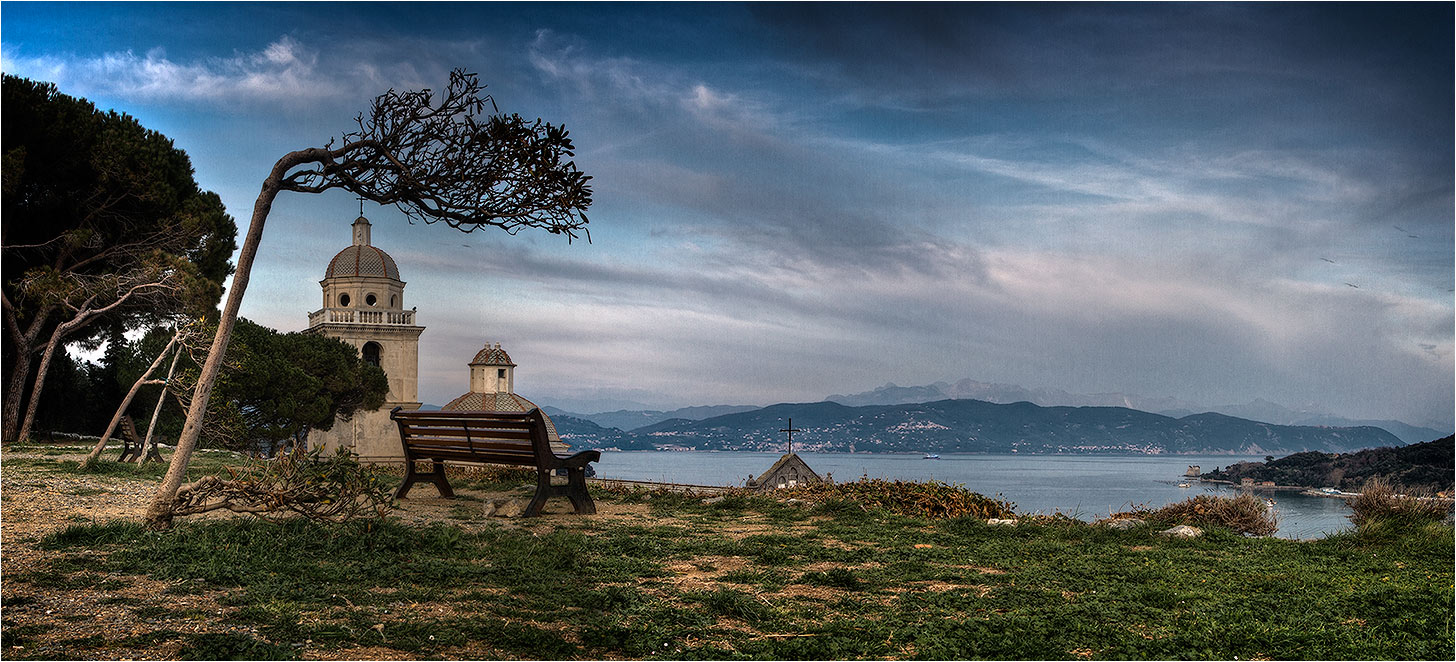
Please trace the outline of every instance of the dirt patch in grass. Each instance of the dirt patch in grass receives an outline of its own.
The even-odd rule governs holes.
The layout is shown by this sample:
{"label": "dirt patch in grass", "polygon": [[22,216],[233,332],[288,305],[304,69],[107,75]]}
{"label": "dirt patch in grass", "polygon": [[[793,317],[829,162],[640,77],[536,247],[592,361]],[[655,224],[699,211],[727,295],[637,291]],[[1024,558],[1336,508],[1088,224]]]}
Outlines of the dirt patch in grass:
{"label": "dirt patch in grass", "polygon": [[821,601],[828,601],[837,600],[850,594],[843,590],[830,587],[800,584],[791,584],[778,591],[768,594],[770,597],[777,598],[803,599]]}
{"label": "dirt patch in grass", "polygon": [[[323,660],[402,660],[419,659],[418,654],[397,650],[392,648],[378,646],[354,647],[306,651],[302,659]],[[455,655],[456,651],[452,649],[449,656],[467,659],[489,659],[484,655],[475,655],[476,651],[460,651],[472,653],[465,655]]]}
{"label": "dirt patch in grass", "polygon": [[963,564],[961,565],[953,565],[947,566],[956,569],[971,570],[983,575],[1005,575],[1007,571],[1001,569],[985,566]]}

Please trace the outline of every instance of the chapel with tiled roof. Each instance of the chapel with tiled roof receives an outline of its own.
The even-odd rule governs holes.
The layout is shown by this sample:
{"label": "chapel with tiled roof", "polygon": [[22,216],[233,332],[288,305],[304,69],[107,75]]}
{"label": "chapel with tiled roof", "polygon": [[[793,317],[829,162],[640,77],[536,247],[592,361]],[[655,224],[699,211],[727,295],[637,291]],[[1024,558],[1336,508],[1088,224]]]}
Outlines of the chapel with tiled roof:
{"label": "chapel with tiled roof", "polygon": [[[524,412],[539,408],[533,402],[514,392],[514,370],[517,366],[499,343],[487,343],[474,357],[470,363],[469,391],[443,406],[441,410],[505,411]],[[550,417],[543,412],[547,430],[547,436],[554,452],[563,452],[567,447],[561,440]]]}

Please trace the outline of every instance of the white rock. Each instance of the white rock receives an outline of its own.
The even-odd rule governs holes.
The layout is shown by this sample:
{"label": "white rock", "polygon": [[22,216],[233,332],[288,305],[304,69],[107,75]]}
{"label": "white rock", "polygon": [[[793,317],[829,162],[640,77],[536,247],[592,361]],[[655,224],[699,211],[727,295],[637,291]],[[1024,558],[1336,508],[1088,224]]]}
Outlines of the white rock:
{"label": "white rock", "polygon": [[1204,532],[1200,529],[1186,525],[1181,525],[1159,532],[1159,535],[1176,538],[1193,538],[1201,536]]}
{"label": "white rock", "polygon": [[1103,523],[1108,527],[1119,530],[1125,530],[1145,525],[1145,521],[1139,518],[1127,518],[1125,519],[1108,520]]}
{"label": "white rock", "polygon": [[1002,519],[992,518],[987,520],[987,525],[998,526],[1015,526],[1018,524],[1018,520],[1014,519]]}

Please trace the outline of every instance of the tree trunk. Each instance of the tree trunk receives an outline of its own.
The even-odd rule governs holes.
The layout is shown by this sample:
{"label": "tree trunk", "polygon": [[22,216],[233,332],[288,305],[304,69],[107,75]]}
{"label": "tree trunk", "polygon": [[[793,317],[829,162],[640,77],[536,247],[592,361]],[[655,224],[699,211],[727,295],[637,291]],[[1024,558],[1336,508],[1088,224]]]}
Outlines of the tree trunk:
{"label": "tree trunk", "polygon": [[146,435],[142,445],[142,451],[133,462],[139,465],[152,460],[162,461],[157,445],[153,440],[155,427],[168,391],[168,387],[174,374],[184,347],[179,346],[173,357],[167,376],[164,380],[162,388],[149,423]]}
{"label": "tree trunk", "polygon": [[18,439],[24,439],[29,437],[30,432],[50,363],[53,358],[55,350],[61,344],[60,340],[73,326],[74,319],[59,325],[52,334],[46,346],[37,369],[37,374],[29,394],[25,416],[16,437]]}
{"label": "tree trunk", "polygon": [[293,152],[279,160],[264,183],[257,198],[247,234],[239,255],[237,266],[209,353],[202,367],[193,393],[186,420],[164,478],[146,513],[146,521],[149,528],[160,529],[170,527],[177,494],[200,436],[212,388],[222,364],[238,314],[242,298],[249,280],[251,269],[271,206],[282,186],[282,178],[290,168],[304,161],[299,152]]}
{"label": "tree trunk", "polygon": [[13,442],[19,439],[18,433],[20,410],[24,387],[31,363],[31,356],[32,350],[23,342],[17,343],[15,363],[11,367],[11,374],[7,384],[4,408],[4,420],[3,439],[5,443]]}
{"label": "tree trunk", "polygon": [[96,318],[117,308],[142,291],[163,286],[165,279],[158,282],[133,285],[128,291],[109,304],[98,308],[90,308],[96,296],[95,294],[77,309],[75,316],[57,326],[47,343],[27,405],[27,412],[18,434],[18,438],[28,437],[48,369],[56,348],[62,345],[62,339],[73,332],[84,327]]}
{"label": "tree trunk", "polygon": [[33,359],[35,340],[49,315],[49,311],[42,311],[24,333],[20,332],[13,308],[6,304],[5,309],[7,327],[11,330],[15,344],[15,363],[12,367],[5,394],[3,432],[0,437],[6,443],[19,439],[18,431],[20,420],[20,410],[24,394],[24,387]]}
{"label": "tree trunk", "polygon": [[179,328],[164,349],[157,356],[146,371],[136,380],[117,409],[106,430],[81,465],[85,467],[95,462],[100,456],[136,394],[160,365],[172,348],[177,342],[183,331]]}

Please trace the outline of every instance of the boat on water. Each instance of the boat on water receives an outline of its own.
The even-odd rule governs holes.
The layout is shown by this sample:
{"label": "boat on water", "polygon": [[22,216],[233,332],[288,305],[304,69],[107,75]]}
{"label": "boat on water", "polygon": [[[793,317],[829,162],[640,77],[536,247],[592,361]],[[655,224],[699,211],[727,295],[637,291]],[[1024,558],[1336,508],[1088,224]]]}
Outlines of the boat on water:
{"label": "boat on water", "polygon": [[1177,484],[1177,487],[1182,488],[1190,488],[1191,484],[1186,482],[1182,482]]}
{"label": "boat on water", "polygon": [[933,460],[938,460],[942,458],[937,454],[926,454],[922,459]]}

